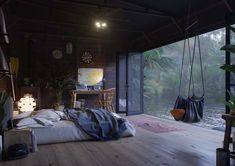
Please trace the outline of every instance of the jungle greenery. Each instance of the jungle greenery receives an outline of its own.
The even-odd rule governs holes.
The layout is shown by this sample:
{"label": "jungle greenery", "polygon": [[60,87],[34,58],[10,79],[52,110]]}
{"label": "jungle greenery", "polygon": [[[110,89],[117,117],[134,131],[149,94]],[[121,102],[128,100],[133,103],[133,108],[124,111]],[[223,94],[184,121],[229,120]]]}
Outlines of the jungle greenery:
{"label": "jungle greenery", "polygon": [[[183,40],[175,43],[151,50],[144,52],[144,105],[145,113],[154,114],[156,115],[156,112],[169,111],[174,105],[176,98],[179,94],[179,86],[180,68],[182,59],[183,47]],[[219,68],[224,62],[224,52],[219,49],[224,45],[225,29],[221,29],[201,35],[200,36],[201,48],[202,56],[203,68],[205,83],[205,106],[214,106],[223,107],[224,105],[225,91],[224,71]],[[202,88],[199,59],[198,52],[196,52],[194,66],[193,75],[195,91],[196,95],[198,96],[202,95]],[[190,68],[189,52],[186,51],[185,59],[183,67],[183,71],[182,86],[181,95],[187,97],[188,91],[189,74]],[[193,50],[193,46],[194,42],[193,38],[189,38],[191,50]]]}
{"label": "jungle greenery", "polygon": [[[230,98],[230,100],[226,102],[226,106],[227,106],[231,109],[229,110],[234,112],[235,110],[235,98],[234,94],[230,91],[226,92],[229,94]],[[221,48],[221,50],[223,50],[231,52],[231,55],[234,55],[235,53],[235,44],[231,43],[233,44],[226,45]],[[233,64],[223,64],[225,65],[221,66],[221,69],[228,71],[234,74],[235,72],[235,65]],[[235,32],[235,28],[233,27],[231,27],[231,30],[234,34]],[[233,40],[233,37],[232,38]]]}

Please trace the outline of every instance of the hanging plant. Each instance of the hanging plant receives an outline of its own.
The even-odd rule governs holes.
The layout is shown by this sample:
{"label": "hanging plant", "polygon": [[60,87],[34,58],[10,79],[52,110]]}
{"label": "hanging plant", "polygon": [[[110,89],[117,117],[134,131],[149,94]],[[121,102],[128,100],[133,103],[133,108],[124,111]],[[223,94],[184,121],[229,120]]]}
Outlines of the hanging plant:
{"label": "hanging plant", "polygon": [[[226,103],[226,107],[227,105],[230,109],[230,114],[231,114],[235,115],[235,98],[234,94],[230,91],[227,92],[230,98],[231,99],[227,102]],[[229,72],[234,73],[235,73],[235,65],[233,64],[224,64],[224,65],[220,67],[222,69]],[[230,45],[226,45],[221,48],[221,50],[227,51],[233,53],[232,55],[234,54],[235,56],[235,44],[228,44]],[[235,29],[234,27],[230,27],[232,32],[235,33]]]}

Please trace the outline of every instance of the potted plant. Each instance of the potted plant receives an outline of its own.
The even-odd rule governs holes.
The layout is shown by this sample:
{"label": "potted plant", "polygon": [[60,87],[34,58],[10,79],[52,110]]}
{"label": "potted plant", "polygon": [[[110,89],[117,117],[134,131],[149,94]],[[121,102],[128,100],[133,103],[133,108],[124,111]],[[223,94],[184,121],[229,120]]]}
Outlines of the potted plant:
{"label": "potted plant", "polygon": [[231,115],[235,115],[235,96],[231,93],[233,92],[228,91],[229,97],[230,95],[230,100],[226,102],[226,107],[227,105],[230,109],[230,113]]}
{"label": "potted plant", "polygon": [[[229,97],[230,95],[230,99],[227,103],[226,101],[226,105],[230,108],[230,113],[231,115],[235,115],[235,97],[230,90],[229,92],[228,90]],[[226,71],[230,71],[229,72],[235,73],[235,65],[233,64],[223,64],[225,65],[221,66],[221,70],[222,69]],[[226,45],[221,48],[221,50],[229,51],[230,52],[234,54],[235,54],[235,44],[228,44],[230,45]],[[235,28],[233,27],[231,27],[231,31],[235,33]]]}
{"label": "potted plant", "polygon": [[75,80],[72,78],[75,76],[75,72],[71,69],[67,68],[57,68],[52,65],[50,67],[49,64],[46,68],[46,72],[44,69],[41,73],[38,74],[40,79],[37,80],[36,83],[39,86],[48,89],[49,94],[52,94],[54,101],[52,104],[53,108],[57,110],[63,110],[64,106],[63,99],[62,101],[63,91],[70,86],[74,86],[75,84]]}
{"label": "potted plant", "polygon": [[64,74],[66,75],[61,74],[60,76],[56,76],[48,78],[47,83],[47,88],[54,92],[55,97],[55,101],[53,105],[56,110],[63,110],[64,108],[64,104],[62,100],[63,91],[69,86],[72,85],[74,85],[74,80],[72,78],[71,74]]}

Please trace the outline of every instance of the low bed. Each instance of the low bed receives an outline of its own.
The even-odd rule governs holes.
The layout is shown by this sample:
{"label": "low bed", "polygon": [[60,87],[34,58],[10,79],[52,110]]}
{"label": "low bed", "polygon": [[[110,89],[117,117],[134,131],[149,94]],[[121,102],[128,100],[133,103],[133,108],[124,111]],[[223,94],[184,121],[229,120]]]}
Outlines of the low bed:
{"label": "low bed", "polygon": [[[69,118],[68,119],[68,115],[63,112],[57,111],[50,109],[45,109],[43,110],[42,110],[20,114],[16,116],[14,122],[15,120],[16,127],[17,129],[28,128],[32,128],[34,134],[36,139],[37,144],[47,144],[65,142],[75,141],[94,140],[94,137],[85,130],[83,125],[79,125]],[[120,133],[120,137],[134,136],[136,131],[134,127],[127,121],[129,120],[124,120],[122,127],[122,129],[124,125],[124,130]],[[109,114],[114,118],[118,120],[122,119],[123,121],[123,118],[118,115],[114,113],[107,113]],[[85,124],[86,128],[87,124]],[[111,125],[113,124],[109,124],[109,126]],[[100,110],[95,110],[98,111]]]}

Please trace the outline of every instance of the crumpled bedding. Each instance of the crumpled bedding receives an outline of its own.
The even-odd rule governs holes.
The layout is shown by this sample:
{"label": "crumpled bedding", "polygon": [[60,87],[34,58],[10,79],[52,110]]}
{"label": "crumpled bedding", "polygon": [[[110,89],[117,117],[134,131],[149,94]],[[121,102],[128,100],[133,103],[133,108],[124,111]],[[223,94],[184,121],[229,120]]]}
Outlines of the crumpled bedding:
{"label": "crumpled bedding", "polygon": [[[115,113],[110,113],[112,117],[108,118],[101,113],[97,110],[94,112],[97,112],[97,118],[102,120],[102,117],[106,117],[101,125],[103,129],[102,130],[98,130],[91,135],[90,135],[83,129],[79,126],[77,122],[75,124],[72,120],[72,118],[67,116],[67,112],[56,111],[52,109],[45,109],[32,112],[28,112],[20,114],[13,119],[15,120],[17,129],[26,128],[32,128],[33,131],[36,138],[37,144],[47,144],[65,142],[87,140],[103,140],[116,139],[120,137],[124,137],[135,136],[136,131],[134,127],[125,118],[125,120]],[[85,120],[81,120],[84,128],[89,126],[84,124]],[[77,113],[80,111],[71,109],[70,112]],[[104,122],[111,118],[113,120],[109,120],[111,124]],[[108,125],[111,125],[115,128],[109,128]],[[83,113],[83,118],[87,116]],[[114,121],[122,121],[121,123]],[[93,115],[91,117],[87,117],[89,120]],[[79,115],[82,115],[81,111]],[[91,115],[89,112],[87,115]],[[92,127],[97,126],[96,124]],[[82,116],[79,117],[82,119]]]}
{"label": "crumpled bedding", "polygon": [[128,127],[125,122],[127,121],[126,119],[119,117],[115,116],[110,112],[106,110],[102,109],[78,109],[80,110],[69,109],[65,110],[65,111],[70,119],[71,120],[86,133],[94,139],[97,140],[111,140],[120,138],[121,136]]}

